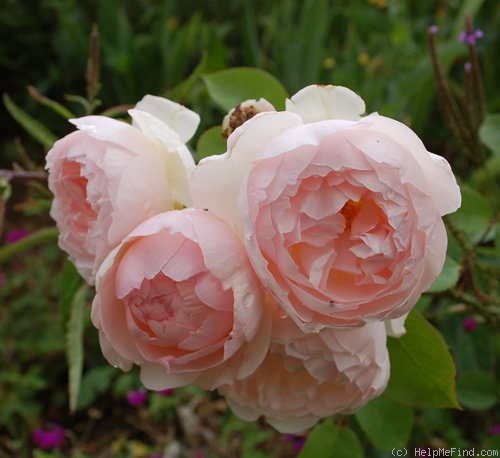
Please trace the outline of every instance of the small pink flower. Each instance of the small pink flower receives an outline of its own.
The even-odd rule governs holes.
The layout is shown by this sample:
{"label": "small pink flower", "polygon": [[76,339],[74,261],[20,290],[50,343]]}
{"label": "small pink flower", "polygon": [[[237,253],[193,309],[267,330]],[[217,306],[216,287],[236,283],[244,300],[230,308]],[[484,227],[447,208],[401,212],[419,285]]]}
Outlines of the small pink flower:
{"label": "small pink flower", "polygon": [[148,394],[146,391],[142,390],[138,390],[136,391],[132,391],[128,393],[126,397],[127,401],[130,405],[134,407],[138,407],[142,406],[146,402]]}
{"label": "small pink flower", "polygon": [[459,36],[458,40],[462,43],[463,43],[467,44],[471,46],[475,46],[477,40],[482,38],[484,36],[484,32],[483,31],[479,29],[474,29],[476,30],[466,31],[462,31]]}
{"label": "small pink flower", "polygon": [[26,231],[22,229],[13,229],[6,234],[5,241],[7,244],[11,244],[16,242],[21,239],[26,237],[29,233]]}
{"label": "small pink flower", "polygon": [[490,427],[489,432],[490,435],[500,435],[500,424],[495,424]]}
{"label": "small pink flower", "polygon": [[173,388],[167,388],[167,389],[156,391],[156,394],[160,396],[169,397],[174,395],[175,391]]}
{"label": "small pink flower", "polygon": [[304,446],[307,440],[307,437],[302,435],[291,434],[287,434],[285,437],[285,441],[293,443],[295,451],[300,452]]}
{"label": "small pink flower", "polygon": [[431,26],[430,26],[428,30],[429,32],[430,33],[434,35],[439,31],[439,27],[437,25],[433,25]]}
{"label": "small pink flower", "polygon": [[48,450],[48,449],[59,448],[63,446],[65,434],[61,425],[50,423],[42,427],[39,427],[34,430],[32,434],[32,438],[35,443],[37,447]]}
{"label": "small pink flower", "polygon": [[462,325],[464,330],[466,331],[470,331],[474,330],[477,326],[477,322],[474,318],[470,317],[465,317],[463,320]]}

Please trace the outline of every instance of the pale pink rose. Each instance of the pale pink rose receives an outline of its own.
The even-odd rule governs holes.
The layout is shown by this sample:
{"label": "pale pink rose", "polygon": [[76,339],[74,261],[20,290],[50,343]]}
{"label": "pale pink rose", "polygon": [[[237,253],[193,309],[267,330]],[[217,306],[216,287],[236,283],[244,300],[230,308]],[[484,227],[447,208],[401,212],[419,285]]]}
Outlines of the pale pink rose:
{"label": "pale pink rose", "polygon": [[188,135],[182,131],[183,138],[161,120],[144,110],[173,112],[171,121],[177,124],[179,116],[191,127],[189,133],[195,129],[199,121],[198,115],[173,102],[147,95],[138,105],[143,109],[130,110],[134,125],[101,116],[88,116],[70,121],[80,129],[56,142],[47,155],[47,168],[49,172],[49,187],[54,194],[51,215],[55,220],[60,233],[59,245],[67,253],[79,272],[89,284],[93,284],[96,271],[105,256],[138,224],[152,215],[168,210],[180,204],[189,205],[188,177],[194,168],[193,158],[184,143]]}
{"label": "pale pink rose", "polygon": [[247,259],[242,243],[225,222],[206,211],[191,208],[161,213],[147,220],[134,229],[105,260],[97,274],[96,293],[92,306],[92,321],[99,331],[100,344],[104,355],[111,364],[127,371],[134,364],[141,366],[141,379],[147,389],[162,390],[192,383],[211,390],[220,384],[248,376],[261,362],[268,348],[270,332],[270,315],[263,307],[263,293]]}
{"label": "pale pink rose", "polygon": [[325,328],[316,333],[304,333],[287,316],[278,314],[274,316],[272,339],[268,354],[259,368],[248,378],[220,387],[219,391],[227,397],[229,405],[236,414],[247,421],[254,421],[261,415],[281,433],[296,433],[311,427],[320,419],[338,413],[349,414],[355,412],[370,400],[380,395],[385,388],[389,378],[390,366],[386,343],[386,336],[383,323],[368,324],[362,327],[341,329]]}
{"label": "pale pink rose", "polygon": [[[449,166],[444,159],[429,152],[411,129],[397,121],[375,114],[360,118],[364,105],[357,95],[348,91],[314,86],[303,89],[287,103],[288,112],[260,113],[238,128],[228,139],[228,151],[224,155],[201,161],[192,176],[191,189],[195,205],[207,208],[233,225],[243,238],[253,266],[265,286],[281,306],[302,329],[317,330],[324,326],[348,326],[400,317],[409,311],[442,270],[447,247],[446,233],[441,216],[455,210],[460,204],[460,192]],[[317,103],[308,104],[307,94]]]}

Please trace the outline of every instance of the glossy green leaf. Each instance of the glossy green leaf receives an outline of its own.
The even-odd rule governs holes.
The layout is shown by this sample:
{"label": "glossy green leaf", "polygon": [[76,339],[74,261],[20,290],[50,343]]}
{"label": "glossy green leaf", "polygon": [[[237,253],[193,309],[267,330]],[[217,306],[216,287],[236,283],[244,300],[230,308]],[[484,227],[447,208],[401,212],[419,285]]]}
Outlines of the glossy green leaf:
{"label": "glossy green leaf", "polygon": [[473,410],[486,410],[496,405],[499,399],[498,392],[498,385],[494,377],[487,373],[483,372],[470,372],[465,374],[464,374],[457,379],[457,396],[460,403],[465,408]]}
{"label": "glossy green leaf", "polygon": [[338,428],[329,422],[324,422],[313,429],[304,447],[297,458],[364,458],[363,448],[357,436],[351,429],[345,428]]}
{"label": "glossy green leaf", "polygon": [[196,157],[199,160],[203,158],[208,156],[221,154],[225,152],[227,148],[227,144],[226,140],[222,136],[222,128],[219,126],[214,126],[203,133],[198,140],[196,147],[197,152]]}
{"label": "glossy green leaf", "polygon": [[460,264],[453,260],[451,257],[447,256],[445,262],[442,272],[429,288],[428,291],[434,293],[446,291],[454,286],[458,280],[460,274],[461,268]]}
{"label": "glossy green leaf", "polygon": [[361,428],[375,447],[382,451],[390,451],[394,448],[403,448],[407,443],[410,437],[414,421],[413,410],[411,407],[405,406],[394,402],[384,397],[380,397],[371,401],[354,415]]}
{"label": "glossy green leaf", "polygon": [[436,329],[426,321],[420,313],[414,310],[410,314],[405,322],[406,334],[399,338],[388,338],[388,346],[391,363],[391,377],[387,388],[384,394],[388,398],[406,405],[422,407],[447,408],[451,407],[460,408],[455,393],[455,365],[447,349],[444,341]]}
{"label": "glossy green leaf", "polygon": [[83,352],[84,309],[86,302],[88,288],[85,284],[76,293],[72,301],[71,314],[68,323],[68,330],[66,336],[66,354],[68,365],[68,378],[69,400],[69,405],[71,412],[75,411],[77,407],[82,375],[83,361],[84,350]]}
{"label": "glossy green leaf", "polygon": [[223,110],[228,111],[248,99],[256,99],[265,98],[278,110],[284,109],[287,92],[281,83],[272,75],[262,70],[253,68],[241,67],[239,68],[227,69],[204,75],[203,78],[210,96]]}
{"label": "glossy green leaf", "polygon": [[482,124],[479,130],[479,136],[484,145],[486,145],[495,155],[500,155],[500,113],[492,114],[486,115]]}
{"label": "glossy green leaf", "polygon": [[58,137],[53,134],[41,123],[29,115],[17,105],[13,101],[7,94],[4,94],[3,99],[5,105],[8,111],[11,115],[30,135],[47,149],[51,148]]}

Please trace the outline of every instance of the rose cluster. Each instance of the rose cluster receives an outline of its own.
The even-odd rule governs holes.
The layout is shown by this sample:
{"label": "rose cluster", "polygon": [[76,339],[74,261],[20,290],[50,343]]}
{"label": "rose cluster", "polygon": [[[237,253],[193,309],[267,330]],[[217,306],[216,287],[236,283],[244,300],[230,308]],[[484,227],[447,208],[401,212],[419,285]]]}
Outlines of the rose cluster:
{"label": "rose cluster", "polygon": [[386,336],[402,334],[404,318],[442,270],[448,243],[442,217],[460,206],[460,191],[447,161],[427,150],[417,135],[404,124],[375,113],[364,117],[365,102],[347,87],[309,85],[287,100],[285,111],[277,111],[266,100],[247,101],[228,114],[225,120],[226,152],[195,162],[186,144],[198,127],[199,115],[167,99],[147,95],[130,111],[131,123],[93,115],[71,121],[79,129],[55,143],[48,154],[49,186],[54,195],[51,212],[60,232],[59,243],[85,280],[96,288],[90,317],[97,328],[103,354],[111,364],[125,371],[138,364],[142,382],[148,389],[161,390],[192,384],[221,393],[237,415],[250,421],[262,416],[279,431],[296,433],[314,425],[319,419],[337,413],[352,413],[383,392],[390,374]]}

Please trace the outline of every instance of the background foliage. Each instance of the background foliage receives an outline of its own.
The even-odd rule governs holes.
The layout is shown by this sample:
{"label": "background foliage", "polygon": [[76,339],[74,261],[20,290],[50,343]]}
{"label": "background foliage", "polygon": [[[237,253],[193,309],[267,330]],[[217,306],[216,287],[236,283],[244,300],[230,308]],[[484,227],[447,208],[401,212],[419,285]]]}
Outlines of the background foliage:
{"label": "background foliage", "polygon": [[[393,371],[405,380],[392,379],[387,392],[353,416],[327,419],[311,433],[300,456],[390,457],[392,448],[445,447],[499,449],[499,398],[498,275],[500,264],[498,219],[500,155],[500,92],[499,88],[500,10],[497,0],[424,0],[414,1],[354,0],[207,1],[113,0],[4,0],[0,6],[0,61],[4,99],[0,117],[0,168],[17,172],[0,176],[0,215],[4,212],[0,264],[0,456],[88,456],[145,457],[178,447],[182,456],[232,456],[255,457],[295,456],[303,438],[281,436],[262,423],[249,424],[236,419],[217,396],[188,387],[167,396],[150,393],[145,403],[137,407],[127,403],[126,394],[141,388],[136,373],[119,374],[103,360],[86,308],[91,296],[56,245],[56,234],[48,214],[50,199],[43,176],[44,155],[54,139],[73,130],[64,119],[92,112],[124,116],[124,105],[136,103],[146,92],[172,98],[200,113],[203,123],[191,145],[197,157],[220,151],[217,127],[234,98],[247,98],[243,91],[265,87],[280,98],[314,82],[349,86],[364,98],[368,109],[404,121],[420,135],[428,149],[448,158],[461,184],[464,206],[447,220],[450,243],[444,273],[419,303],[409,323],[409,333],[401,340],[390,340],[392,368],[406,358],[405,341],[427,342],[418,354],[431,358],[436,345],[449,349],[453,360],[439,362],[456,381],[457,410],[453,391],[444,397],[435,391],[439,385],[423,359],[412,373]],[[485,35],[474,47],[481,65],[487,117],[472,124],[477,142],[467,151],[447,127],[445,107],[440,106],[428,43],[428,26],[440,26],[435,38],[437,55],[452,97],[461,104],[467,94],[464,65],[470,59],[469,48],[457,38],[465,26],[466,14]],[[61,423],[66,431],[65,450],[45,452],[35,446],[30,432],[45,422]],[[95,23],[100,35],[99,86],[86,80],[90,34]],[[245,70],[226,70],[232,67],[254,67],[266,72],[258,82],[254,71],[245,77]],[[78,400],[68,394],[67,383],[81,385]],[[31,235],[14,242],[8,236],[20,230]],[[405,386],[416,398],[408,405],[408,393],[400,393]],[[237,76],[240,80],[233,90],[226,85]],[[82,323],[67,333],[67,322]],[[478,102],[465,99],[465,107]],[[446,409],[436,409],[438,399]],[[64,353],[69,339],[71,352]]]}

